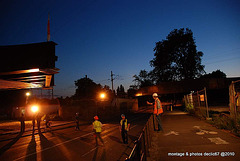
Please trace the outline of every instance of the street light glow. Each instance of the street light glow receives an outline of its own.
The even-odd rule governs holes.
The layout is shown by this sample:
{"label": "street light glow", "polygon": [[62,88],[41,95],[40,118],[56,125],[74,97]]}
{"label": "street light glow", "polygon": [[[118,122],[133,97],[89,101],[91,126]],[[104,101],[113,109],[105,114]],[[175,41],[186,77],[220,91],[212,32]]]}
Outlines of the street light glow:
{"label": "street light glow", "polygon": [[26,96],[30,96],[30,92],[28,92],[27,91]]}
{"label": "street light glow", "polygon": [[100,98],[104,99],[106,96],[104,93],[101,93],[100,96]]}
{"label": "street light glow", "polygon": [[31,107],[31,111],[34,113],[36,113],[39,109],[39,107],[35,105]]}

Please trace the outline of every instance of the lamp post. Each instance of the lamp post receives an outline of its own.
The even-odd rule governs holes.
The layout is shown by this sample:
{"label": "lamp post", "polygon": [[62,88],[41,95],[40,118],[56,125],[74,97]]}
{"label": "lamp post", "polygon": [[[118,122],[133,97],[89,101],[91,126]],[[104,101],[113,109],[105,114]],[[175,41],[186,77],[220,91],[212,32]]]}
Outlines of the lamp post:
{"label": "lamp post", "polygon": [[[103,92],[99,94],[99,98],[102,103],[106,98],[106,94]],[[98,113],[98,105],[96,108],[96,116]],[[99,105],[100,105],[100,104],[99,103]]]}
{"label": "lamp post", "polygon": [[32,94],[29,92],[27,92],[26,95],[26,105],[28,102],[29,96]]}

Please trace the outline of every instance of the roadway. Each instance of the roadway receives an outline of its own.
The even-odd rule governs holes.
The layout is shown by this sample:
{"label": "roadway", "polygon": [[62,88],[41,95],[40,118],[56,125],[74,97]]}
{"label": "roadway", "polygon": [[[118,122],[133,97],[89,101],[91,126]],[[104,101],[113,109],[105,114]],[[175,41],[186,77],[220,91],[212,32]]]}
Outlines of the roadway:
{"label": "roadway", "polygon": [[131,127],[129,133],[129,144],[123,144],[121,138],[119,130],[119,121],[113,121],[103,124],[103,131],[101,135],[106,145],[96,147],[91,124],[82,124],[80,127],[80,131],[76,131],[74,128],[74,123],[69,124],[58,127],[54,127],[52,131],[38,133],[36,130],[33,135],[32,131],[25,132],[22,136],[17,134],[13,135],[9,135],[1,137],[0,146],[0,161],[34,161],[39,160],[48,161],[52,160],[63,161],[69,160],[88,161],[111,161],[115,160],[118,161],[124,160],[130,153],[132,149],[134,144],[133,142],[137,139],[141,132],[149,116],[149,114],[138,113],[140,114],[133,114],[130,116],[126,116],[131,123]]}

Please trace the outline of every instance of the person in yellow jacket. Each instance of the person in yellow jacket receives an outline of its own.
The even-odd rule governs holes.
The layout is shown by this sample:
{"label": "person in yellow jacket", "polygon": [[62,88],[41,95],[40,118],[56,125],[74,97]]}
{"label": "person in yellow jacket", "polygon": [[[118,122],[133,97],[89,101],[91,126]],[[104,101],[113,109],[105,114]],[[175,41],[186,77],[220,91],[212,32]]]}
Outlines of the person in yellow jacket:
{"label": "person in yellow jacket", "polygon": [[[161,120],[160,116],[163,112],[162,104],[159,98],[158,99],[158,95],[157,93],[153,93],[153,95],[152,95],[154,99],[154,103],[151,103],[147,101],[148,106],[149,105],[153,105],[154,109],[153,110],[153,114],[155,115],[158,125],[158,129],[156,130],[155,125],[155,124],[153,121],[154,127],[154,129],[155,131],[163,131]],[[152,120],[154,121],[154,119]]]}
{"label": "person in yellow jacket", "polygon": [[96,140],[96,146],[98,146],[98,137],[99,139],[102,143],[104,146],[104,141],[102,139],[100,133],[101,135],[102,129],[102,124],[99,120],[98,122],[99,119],[98,116],[95,116],[94,118],[95,122],[94,120],[93,125],[94,136]]}
{"label": "person in yellow jacket", "polygon": [[119,128],[121,133],[122,139],[124,144],[128,144],[128,133],[130,126],[130,122],[126,119],[124,114],[122,114],[121,117],[123,119],[121,119]]}

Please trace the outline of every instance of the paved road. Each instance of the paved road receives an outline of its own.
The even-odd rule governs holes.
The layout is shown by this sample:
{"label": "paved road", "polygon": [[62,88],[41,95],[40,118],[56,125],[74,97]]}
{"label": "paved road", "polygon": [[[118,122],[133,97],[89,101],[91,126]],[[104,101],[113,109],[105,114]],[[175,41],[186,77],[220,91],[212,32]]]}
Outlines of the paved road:
{"label": "paved road", "polygon": [[15,135],[10,135],[15,139],[11,139],[4,141],[0,141],[0,161],[8,161],[12,160],[21,161],[23,160],[28,161],[42,160],[47,161],[54,160],[61,161],[72,160],[87,161],[91,160],[95,161],[99,160],[103,161],[124,160],[130,153],[133,146],[133,141],[138,137],[144,126],[148,118],[149,114],[136,114],[127,117],[131,122],[131,129],[129,133],[130,142],[128,145],[122,144],[121,136],[120,135],[118,126],[118,122],[113,122],[104,124],[103,128],[102,137],[106,145],[97,147],[96,148],[91,125],[80,125],[80,131],[75,131],[74,124],[69,125],[65,125],[60,128],[55,129],[51,132],[45,132],[37,134],[32,135],[32,132],[25,133],[23,137]]}
{"label": "paved road", "polygon": [[240,161],[240,138],[233,135],[228,132],[218,129],[217,129],[209,124],[185,113],[178,111],[180,112],[169,112],[164,116],[162,118],[164,133],[155,133],[152,142],[152,147],[150,150],[150,156],[149,160],[156,161],[189,161],[187,160],[196,161],[202,161],[206,160],[217,161]]}

